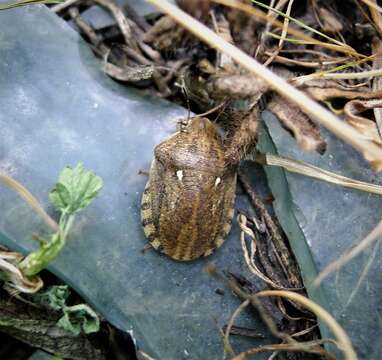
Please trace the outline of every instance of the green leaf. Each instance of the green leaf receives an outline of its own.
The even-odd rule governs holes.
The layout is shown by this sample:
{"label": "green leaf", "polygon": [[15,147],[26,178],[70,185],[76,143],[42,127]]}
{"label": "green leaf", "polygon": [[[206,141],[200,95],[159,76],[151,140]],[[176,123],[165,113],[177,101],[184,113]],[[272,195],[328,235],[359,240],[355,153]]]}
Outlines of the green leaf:
{"label": "green leaf", "polygon": [[73,169],[67,166],[61,173],[58,182],[50,193],[49,195],[50,199],[56,208],[69,214],[75,213],[88,206],[102,188],[102,179],[91,171],[85,169],[82,163],[80,163]]}
{"label": "green leaf", "polygon": [[100,322],[98,316],[88,305],[84,304],[76,305],[64,308],[64,316],[59,319],[57,325],[61,327],[75,335],[79,335],[82,331],[87,334],[97,332],[99,329]]}
{"label": "green leaf", "polygon": [[62,311],[64,315],[58,320],[57,325],[63,328],[67,331],[75,335],[79,335],[82,331],[87,334],[99,331],[100,322],[97,314],[86,304],[80,304],[72,306],[67,306],[66,301],[70,293],[70,291],[67,285],[60,285],[58,286],[51,286],[47,291],[33,295],[33,299],[35,302],[44,304],[56,311]]}
{"label": "green leaf", "polygon": [[38,293],[33,296],[33,300],[37,302],[45,304],[54,310],[58,311],[60,310],[64,311],[66,304],[66,300],[70,294],[70,291],[67,285],[59,285],[57,286],[51,286],[47,291]]}

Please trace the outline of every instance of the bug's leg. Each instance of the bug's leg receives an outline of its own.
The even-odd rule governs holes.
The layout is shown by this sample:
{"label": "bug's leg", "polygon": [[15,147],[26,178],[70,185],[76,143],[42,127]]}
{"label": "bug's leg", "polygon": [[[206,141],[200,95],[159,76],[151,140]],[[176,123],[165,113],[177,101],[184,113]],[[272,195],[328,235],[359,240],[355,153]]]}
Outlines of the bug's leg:
{"label": "bug's leg", "polygon": [[149,176],[150,174],[150,172],[146,170],[139,170],[138,173],[138,175]]}
{"label": "bug's leg", "polygon": [[143,253],[145,253],[149,250],[153,249],[153,247],[150,243],[146,243],[148,244],[145,244],[141,251]]}
{"label": "bug's leg", "polygon": [[233,165],[237,165],[246,155],[251,147],[254,145],[257,133],[258,122],[259,122],[260,111],[258,106],[253,106],[251,110],[243,116],[242,120],[232,126],[233,127],[229,132],[230,134],[227,141],[226,146],[226,150],[225,154],[226,162],[227,166]]}

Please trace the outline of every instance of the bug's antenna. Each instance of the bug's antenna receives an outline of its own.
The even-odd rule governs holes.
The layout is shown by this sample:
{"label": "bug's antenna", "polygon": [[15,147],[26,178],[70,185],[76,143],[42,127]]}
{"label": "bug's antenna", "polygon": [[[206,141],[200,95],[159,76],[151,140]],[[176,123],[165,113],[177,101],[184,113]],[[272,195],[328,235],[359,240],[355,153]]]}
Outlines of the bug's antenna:
{"label": "bug's antenna", "polygon": [[215,119],[214,120],[215,124],[221,115],[222,115],[226,108],[227,104],[227,102],[223,102],[221,105],[221,109],[218,113]]}
{"label": "bug's antenna", "polygon": [[[214,112],[218,110],[223,107],[222,111],[224,110],[224,106],[227,104],[224,102],[221,103],[207,111],[203,113],[196,115],[199,117],[205,116]],[[216,122],[217,119],[213,120]],[[219,112],[218,116],[218,118],[220,114]]]}
{"label": "bug's antenna", "polygon": [[188,111],[187,118],[187,122],[190,118],[190,114],[191,112],[190,107],[190,103],[189,98],[187,94],[186,88],[185,87],[183,83],[181,88],[187,104]]}
{"label": "bug's antenna", "polygon": [[187,122],[189,121],[190,117],[191,110],[190,109],[190,104],[189,97],[187,93],[187,89],[185,85],[184,76],[184,74],[181,74],[180,79],[180,81],[176,83],[176,87],[177,86],[180,88],[183,95],[186,101],[187,105],[188,113],[187,118]]}

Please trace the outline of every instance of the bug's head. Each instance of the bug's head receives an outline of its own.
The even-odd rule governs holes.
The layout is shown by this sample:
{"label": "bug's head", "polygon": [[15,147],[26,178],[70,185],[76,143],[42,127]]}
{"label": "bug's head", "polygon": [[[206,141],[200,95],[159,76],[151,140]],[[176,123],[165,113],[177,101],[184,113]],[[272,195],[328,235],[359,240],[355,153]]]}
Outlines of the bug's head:
{"label": "bug's head", "polygon": [[217,134],[217,130],[216,125],[207,118],[203,117],[200,117],[196,116],[184,122],[180,122],[180,131],[185,133],[202,134],[204,135],[209,134],[214,136]]}

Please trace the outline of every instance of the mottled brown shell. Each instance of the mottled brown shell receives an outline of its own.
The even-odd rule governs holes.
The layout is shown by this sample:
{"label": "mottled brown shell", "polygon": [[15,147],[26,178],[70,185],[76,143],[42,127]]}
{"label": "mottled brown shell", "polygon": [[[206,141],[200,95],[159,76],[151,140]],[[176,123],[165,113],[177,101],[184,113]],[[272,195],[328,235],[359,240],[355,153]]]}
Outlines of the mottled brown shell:
{"label": "mottled brown shell", "polygon": [[182,261],[186,261],[209,255],[223,243],[231,228],[236,184],[236,171],[234,167],[226,168],[224,157],[224,147],[215,125],[205,118],[196,117],[190,120],[187,126],[156,146],[154,159],[151,166],[149,178],[142,198],[141,217],[144,233],[153,247],[174,259]]}

